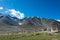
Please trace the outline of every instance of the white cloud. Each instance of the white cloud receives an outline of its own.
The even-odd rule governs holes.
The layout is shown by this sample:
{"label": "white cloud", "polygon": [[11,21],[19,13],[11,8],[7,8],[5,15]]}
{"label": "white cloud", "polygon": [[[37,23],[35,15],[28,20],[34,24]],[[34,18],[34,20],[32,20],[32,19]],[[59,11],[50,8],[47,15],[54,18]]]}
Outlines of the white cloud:
{"label": "white cloud", "polygon": [[56,20],[59,21],[60,23],[60,20]]}
{"label": "white cloud", "polygon": [[24,17],[24,13],[19,12],[21,11],[17,11],[14,9],[9,9],[9,12],[13,15],[12,18],[14,16],[18,18],[19,19],[23,19]]}
{"label": "white cloud", "polygon": [[0,7],[0,10],[3,10],[3,7]]}

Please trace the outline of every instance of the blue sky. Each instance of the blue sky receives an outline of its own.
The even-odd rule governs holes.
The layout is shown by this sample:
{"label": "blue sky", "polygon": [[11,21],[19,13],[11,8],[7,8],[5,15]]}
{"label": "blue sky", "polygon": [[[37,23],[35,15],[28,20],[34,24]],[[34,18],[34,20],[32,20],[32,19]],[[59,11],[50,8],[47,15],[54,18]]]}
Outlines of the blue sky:
{"label": "blue sky", "polygon": [[38,16],[46,18],[59,19],[60,19],[60,0],[0,0],[0,7],[4,7],[4,10],[3,11],[10,9],[13,9],[18,10],[23,13],[24,13],[25,17],[30,16]]}

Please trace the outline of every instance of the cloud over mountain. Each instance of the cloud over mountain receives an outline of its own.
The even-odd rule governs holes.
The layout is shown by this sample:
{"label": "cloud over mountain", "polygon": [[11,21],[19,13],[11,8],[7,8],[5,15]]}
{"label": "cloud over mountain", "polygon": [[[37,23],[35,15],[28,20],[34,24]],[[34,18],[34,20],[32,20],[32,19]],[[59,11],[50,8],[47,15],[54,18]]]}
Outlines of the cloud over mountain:
{"label": "cloud over mountain", "polygon": [[3,10],[3,7],[0,7],[0,10]]}
{"label": "cloud over mountain", "polygon": [[15,17],[19,19],[23,19],[24,17],[24,13],[21,12],[14,9],[10,9],[4,10],[4,9],[5,8],[1,6],[0,9],[1,10],[3,10],[5,11],[1,11],[0,10],[0,14],[2,12],[2,14],[6,14],[5,13],[10,15],[11,17]]}
{"label": "cloud over mountain", "polygon": [[7,11],[5,12],[9,12],[7,13],[13,17],[15,17],[19,19],[23,19],[24,17],[24,13],[21,12],[14,9],[10,9]]}

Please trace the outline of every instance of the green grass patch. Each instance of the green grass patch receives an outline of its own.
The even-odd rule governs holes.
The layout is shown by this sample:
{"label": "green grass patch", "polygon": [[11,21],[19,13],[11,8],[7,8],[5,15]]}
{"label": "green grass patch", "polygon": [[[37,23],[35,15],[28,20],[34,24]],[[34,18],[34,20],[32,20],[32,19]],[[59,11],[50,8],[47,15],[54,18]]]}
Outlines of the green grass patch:
{"label": "green grass patch", "polygon": [[3,35],[5,34],[1,35],[0,36],[0,40],[50,40],[55,39],[60,40],[60,33],[56,35],[54,33],[50,34],[52,33],[33,33],[29,34],[27,33],[25,34],[11,34]]}

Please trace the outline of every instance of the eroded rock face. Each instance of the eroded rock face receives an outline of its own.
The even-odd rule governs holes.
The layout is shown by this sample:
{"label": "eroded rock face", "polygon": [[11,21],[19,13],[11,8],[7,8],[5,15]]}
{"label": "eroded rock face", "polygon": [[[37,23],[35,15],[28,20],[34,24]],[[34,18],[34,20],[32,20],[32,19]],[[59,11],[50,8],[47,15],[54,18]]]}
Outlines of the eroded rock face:
{"label": "eroded rock face", "polygon": [[38,32],[44,30],[47,28],[58,28],[59,31],[60,29],[60,22],[57,21],[52,19],[42,18],[35,16],[31,17],[27,17],[23,19],[20,19],[20,20],[14,17],[13,18],[8,15],[4,15],[0,14],[0,32],[5,33],[5,32],[8,33],[15,32],[13,33],[26,32],[35,32],[33,31]]}
{"label": "eroded rock face", "polygon": [[43,18],[37,17],[32,17],[34,18],[30,17],[26,19],[25,20],[23,24],[24,25],[21,25],[22,28],[26,30],[30,30],[30,29],[34,31],[34,30],[37,31],[41,31],[43,29],[44,30],[48,28],[51,29],[52,27],[52,29],[56,28],[60,29],[60,22],[57,21],[52,19]]}

